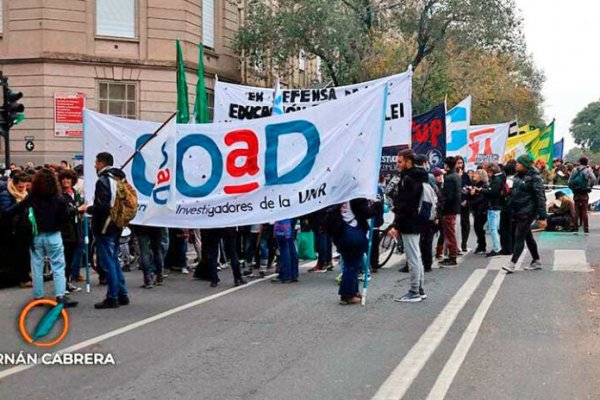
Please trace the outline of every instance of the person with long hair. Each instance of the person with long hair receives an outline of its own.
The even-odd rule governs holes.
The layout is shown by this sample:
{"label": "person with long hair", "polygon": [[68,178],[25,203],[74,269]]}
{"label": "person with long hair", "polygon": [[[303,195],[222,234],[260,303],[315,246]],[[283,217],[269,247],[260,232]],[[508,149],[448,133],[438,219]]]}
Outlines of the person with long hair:
{"label": "person with long hair", "polygon": [[[82,290],[71,283],[72,280],[77,280],[79,275],[79,268],[74,268],[74,262],[77,249],[82,243],[82,229],[81,216],[77,208],[83,204],[81,195],[73,188],[78,182],[78,177],[74,170],[64,169],[57,175],[61,186],[63,196],[67,205],[68,214],[67,219],[63,225],[61,230],[65,256],[66,268],[65,268],[68,291],[72,292]],[[76,275],[72,274],[74,269],[77,270]]]}
{"label": "person with long hair", "polygon": [[36,300],[44,297],[44,289],[43,274],[45,257],[49,258],[53,276],[56,301],[64,304],[65,307],[74,307],[79,303],[66,296],[65,262],[64,249],[61,233],[61,229],[67,218],[67,205],[63,196],[60,192],[60,188],[54,172],[47,168],[43,168],[37,172],[33,179],[30,195],[24,200],[7,210],[7,214],[18,213],[27,210],[32,226],[33,239],[30,251],[33,283],[33,295]]}
{"label": "person with long hair", "polygon": [[[32,240],[32,228],[25,209],[21,209],[20,211],[9,217],[3,218],[0,222],[0,245],[1,253],[7,256],[2,261],[7,263],[11,272],[11,280],[10,284],[18,284],[25,289],[25,287],[32,288],[32,283],[30,277],[30,259],[29,250]],[[14,172],[11,179],[7,182],[0,182],[0,213],[5,212],[12,207],[24,200],[28,194],[28,187],[31,183],[31,176],[22,172]]]}

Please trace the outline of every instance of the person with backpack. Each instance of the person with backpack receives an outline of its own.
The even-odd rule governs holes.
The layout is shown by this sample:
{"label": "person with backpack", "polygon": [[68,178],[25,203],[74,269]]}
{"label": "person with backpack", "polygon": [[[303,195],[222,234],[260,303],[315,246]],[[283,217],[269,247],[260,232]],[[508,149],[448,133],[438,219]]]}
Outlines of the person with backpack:
{"label": "person with backpack", "polygon": [[424,288],[424,270],[419,243],[421,231],[426,221],[420,216],[419,209],[425,185],[429,185],[429,178],[427,173],[424,169],[415,167],[415,154],[412,150],[408,149],[400,152],[397,159],[397,168],[400,173],[400,178],[398,190],[394,199],[394,208],[395,218],[393,226],[389,233],[392,237],[396,238],[401,235],[410,272],[410,289],[405,295],[394,299],[394,301],[416,303],[426,299]]}
{"label": "person with backpack", "polygon": [[437,200],[439,197],[435,178],[433,174],[428,172],[429,166],[426,156],[420,155],[415,156],[415,166],[426,172],[428,176],[428,183],[434,191],[436,196],[436,202],[431,206],[436,207],[436,209],[434,213],[436,218],[432,220],[427,220],[423,221],[419,244],[422,260],[424,268],[424,272],[429,272],[432,270],[433,258],[433,238],[437,229],[436,220],[437,216]]}
{"label": "person with backpack", "polygon": [[[487,213],[487,219],[488,233],[490,234],[492,242],[492,248],[490,252],[486,253],[486,257],[494,257],[500,255],[502,250],[499,230],[500,226],[501,211],[504,206],[509,193],[509,189],[506,182],[506,178],[499,165],[495,163],[487,165],[487,171],[489,182],[489,187],[480,190],[481,194],[486,197],[489,203]],[[484,248],[479,250],[487,250]]]}
{"label": "person with backpack", "polygon": [[[123,271],[119,259],[119,240],[122,230],[119,221],[115,221],[114,211],[118,211],[120,217],[132,211],[125,213],[123,209],[117,210],[117,191],[124,188],[125,175],[123,171],[113,167],[113,156],[109,153],[103,152],[96,155],[95,167],[98,177],[95,187],[94,203],[90,206],[84,205],[80,207],[80,211],[89,213],[92,217],[92,229],[95,239],[98,262],[105,268],[108,288],[105,299],[94,305],[96,309],[118,308],[123,305],[128,305],[130,301]],[[118,204],[123,204],[120,200]]]}
{"label": "person with backpack", "polygon": [[589,220],[588,216],[589,202],[589,194],[596,181],[595,175],[588,165],[588,159],[585,157],[581,157],[579,161],[580,165],[575,168],[571,174],[569,181],[569,188],[573,191],[574,197],[576,216],[576,224],[577,230],[582,224],[583,226],[584,234],[589,234]]}
{"label": "person with backpack", "polygon": [[451,156],[445,158],[445,168],[447,172],[444,178],[443,194],[444,198],[444,207],[443,230],[445,244],[450,255],[440,263],[441,266],[448,267],[458,266],[457,262],[458,248],[456,230],[456,223],[457,215],[461,213],[462,191],[462,181],[456,171],[456,159]]}
{"label": "person with backpack", "polygon": [[516,264],[520,257],[524,249],[525,241],[533,259],[529,265],[524,267],[525,270],[537,270],[542,268],[537,245],[531,230],[531,224],[537,217],[541,229],[545,228],[547,219],[546,200],[544,188],[542,181],[537,170],[534,166],[534,160],[530,155],[524,154],[517,158],[516,168],[517,174],[514,178],[513,185],[511,192],[511,206],[513,214],[513,224],[515,236],[514,245],[514,251],[510,262],[501,268],[508,273],[513,273],[516,268]]}

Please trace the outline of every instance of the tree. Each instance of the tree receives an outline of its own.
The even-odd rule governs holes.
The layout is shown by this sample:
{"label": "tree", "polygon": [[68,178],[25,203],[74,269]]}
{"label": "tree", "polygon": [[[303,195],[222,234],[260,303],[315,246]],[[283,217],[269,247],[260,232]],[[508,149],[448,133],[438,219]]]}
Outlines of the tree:
{"label": "tree", "polygon": [[578,147],[577,147],[570,150],[564,158],[566,162],[574,163],[578,162],[580,158],[584,156],[587,157],[591,164],[600,164],[600,152],[592,152],[588,150]]}
{"label": "tree", "polygon": [[571,129],[576,143],[584,148],[593,152],[600,152],[600,101],[594,102],[585,107],[585,109],[578,113],[576,117],[572,122]]}
{"label": "tree", "polygon": [[270,7],[261,0],[249,0],[247,8],[247,23],[240,28],[235,40],[235,48],[243,58],[258,69],[271,65],[284,75],[291,58],[296,57],[302,49],[312,56],[321,58],[325,73],[336,86],[363,81],[373,76],[362,64],[372,57],[382,58],[373,51],[388,52],[388,45],[392,44],[391,39],[402,42],[409,56],[403,64],[395,65],[395,72],[400,72],[411,63],[415,69],[451,38],[467,48],[477,48],[496,53],[515,53],[524,50],[519,18],[515,11],[514,0],[405,0],[390,4],[377,0],[306,0],[299,2],[292,0],[280,0]]}

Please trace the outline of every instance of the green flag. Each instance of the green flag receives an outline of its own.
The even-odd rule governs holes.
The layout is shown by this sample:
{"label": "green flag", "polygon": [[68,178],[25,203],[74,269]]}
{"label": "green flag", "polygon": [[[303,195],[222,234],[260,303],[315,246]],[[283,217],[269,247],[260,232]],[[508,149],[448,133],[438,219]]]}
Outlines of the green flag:
{"label": "green flag", "polygon": [[554,141],[554,130],[555,124],[554,119],[546,128],[542,130],[539,137],[530,144],[529,149],[533,156],[535,160],[541,159],[549,166],[553,159]]}
{"label": "green flag", "polygon": [[196,87],[196,94],[194,110],[194,119],[196,123],[209,123],[210,118],[205,84],[204,77],[203,50],[203,44],[200,42],[199,49],[198,78],[198,81]]}
{"label": "green flag", "polygon": [[189,115],[188,92],[183,56],[181,46],[179,40],[176,41],[177,57],[177,114],[176,123],[189,123]]}

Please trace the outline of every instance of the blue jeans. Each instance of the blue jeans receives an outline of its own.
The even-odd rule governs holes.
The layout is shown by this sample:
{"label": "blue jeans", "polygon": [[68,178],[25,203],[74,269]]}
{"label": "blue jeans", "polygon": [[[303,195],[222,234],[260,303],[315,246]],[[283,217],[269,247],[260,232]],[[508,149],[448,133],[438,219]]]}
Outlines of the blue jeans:
{"label": "blue jeans", "polygon": [[495,252],[501,252],[500,232],[499,234],[500,220],[501,214],[500,210],[488,210],[487,217],[488,231],[491,237],[492,241],[492,250]]}
{"label": "blue jeans", "polygon": [[319,231],[315,232],[316,244],[318,256],[318,263],[323,265],[331,263],[332,259],[332,240],[330,236],[325,232]]}
{"label": "blue jeans", "polygon": [[269,252],[267,240],[262,234],[260,241],[257,243],[259,235],[258,233],[250,233],[249,237],[245,244],[245,248],[244,251],[246,264],[249,269],[252,265],[256,254],[256,249],[258,248],[260,256],[260,265],[266,266],[268,261],[269,256]]}
{"label": "blue jeans", "polygon": [[168,253],[170,243],[169,232],[168,228],[162,228],[162,232],[161,249],[162,250],[163,258],[167,258],[166,257]]}
{"label": "blue jeans", "polygon": [[30,251],[32,272],[33,294],[35,299],[44,297],[44,286],[43,277],[44,261],[45,257],[49,257],[54,280],[55,294],[56,297],[64,296],[66,288],[64,248],[60,231],[52,233],[41,233],[34,237]]}
{"label": "blue jeans", "polygon": [[140,252],[140,265],[145,275],[162,273],[164,259],[164,255],[162,251],[162,228],[156,228],[152,227],[145,230],[136,230]]}
{"label": "blue jeans", "polygon": [[107,298],[116,300],[121,296],[128,296],[128,291],[123,272],[119,260],[119,237],[115,236],[108,236],[102,235],[96,237],[96,241],[97,255],[101,264],[103,265],[106,270],[106,275],[108,287],[107,294]]}
{"label": "blue jeans", "polygon": [[343,269],[342,281],[339,290],[339,295],[343,297],[352,297],[359,293],[358,284],[358,275],[363,262],[363,259],[368,248],[368,240],[365,232],[359,228],[353,227],[346,225],[343,233],[336,243],[341,254],[344,268]]}
{"label": "blue jeans", "polygon": [[277,241],[280,253],[279,262],[279,272],[278,279],[284,281],[298,279],[299,273],[299,264],[297,252],[294,240],[291,238],[278,237]]}

